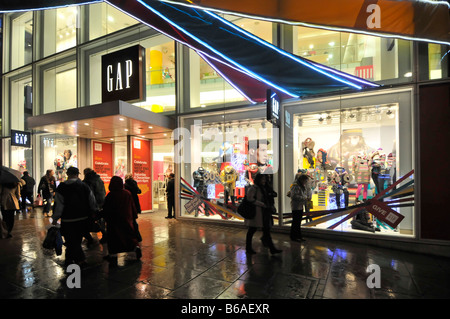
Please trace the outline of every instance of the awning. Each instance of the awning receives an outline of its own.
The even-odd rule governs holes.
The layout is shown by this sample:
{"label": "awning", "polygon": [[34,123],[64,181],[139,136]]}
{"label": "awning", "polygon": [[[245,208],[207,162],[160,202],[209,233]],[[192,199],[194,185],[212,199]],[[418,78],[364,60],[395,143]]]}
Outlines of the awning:
{"label": "awning", "polygon": [[334,69],[316,63],[282,50],[271,44],[238,27],[214,13],[199,9],[152,0],[123,1],[119,0],[105,1],[177,41],[190,47],[198,53],[232,85],[251,101],[255,102],[264,102],[266,98],[266,92],[268,88],[278,93],[284,98],[297,98],[331,92],[346,90],[358,90],[371,87],[379,87],[376,84]]}
{"label": "awning", "polygon": [[[162,1],[249,17],[283,23],[352,32],[362,32],[375,35],[387,36],[404,37],[411,40],[440,43],[450,45],[450,30],[449,5],[448,1],[404,0],[320,0],[320,2],[307,0],[173,0],[160,0]],[[102,2],[102,0],[14,0],[0,0],[0,12],[35,10],[72,5],[78,5]],[[128,0],[121,3],[134,2],[134,0]]]}
{"label": "awning", "polygon": [[109,141],[126,138],[126,136],[137,136],[150,139],[160,139],[170,137],[172,131],[176,126],[176,121],[168,116],[151,112],[122,101],[115,101],[105,103],[45,114],[31,117],[27,119],[28,128],[38,131],[92,139]]}
{"label": "awning", "polygon": [[237,15],[262,19],[282,23],[354,32],[362,32],[375,35],[403,37],[412,40],[440,43],[450,45],[450,30],[449,5],[448,1],[400,0],[322,0],[318,1],[302,0],[197,0],[190,1],[183,0],[160,0],[167,2],[180,4],[210,10],[224,12]]}
{"label": "awning", "polygon": [[290,98],[299,98],[326,93],[378,87],[379,85],[354,76],[314,62],[285,51],[257,37],[233,24],[212,12],[187,6],[152,0],[111,0],[106,2],[114,6],[120,10],[179,42],[192,48],[210,64],[219,74],[252,103],[260,103],[265,101],[267,89],[271,89],[279,94],[283,99]]}

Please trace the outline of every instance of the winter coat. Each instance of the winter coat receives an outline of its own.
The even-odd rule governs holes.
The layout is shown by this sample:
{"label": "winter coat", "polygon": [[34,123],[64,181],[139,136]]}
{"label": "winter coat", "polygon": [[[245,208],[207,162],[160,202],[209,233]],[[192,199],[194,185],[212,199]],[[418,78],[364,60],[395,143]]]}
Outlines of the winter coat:
{"label": "winter coat", "polygon": [[34,187],[36,183],[35,182],[34,178],[30,177],[32,176],[27,176],[23,175],[22,178],[25,182],[26,183],[22,189],[22,192],[29,194],[33,193]]}
{"label": "winter coat", "polygon": [[271,213],[272,215],[271,209],[268,202],[268,198],[264,189],[257,185],[252,185],[248,190],[247,195],[246,195],[249,202],[255,205],[255,211],[256,211],[254,219],[245,219],[244,223],[246,226],[253,227],[261,228],[266,227],[272,227],[271,219],[272,219]]}
{"label": "winter coat", "polygon": [[17,184],[11,188],[10,188],[6,185],[0,185],[1,206],[3,210],[19,210],[20,208],[19,202],[20,194],[19,185]]}
{"label": "winter coat", "polygon": [[137,212],[137,213],[141,213],[141,208],[139,199],[138,194],[141,194],[141,190],[138,186],[137,182],[133,179],[129,178],[130,179],[126,179],[125,182],[124,186],[126,190],[127,190],[131,193]]}
{"label": "winter coat", "polygon": [[48,178],[45,174],[41,179],[38,188],[38,192],[41,193],[42,191],[42,195],[44,198],[48,198],[50,197],[55,193],[56,187],[56,181],[54,177]]}
{"label": "winter coat", "polygon": [[291,188],[290,190],[291,206],[291,210],[294,211],[299,210],[303,210],[303,208],[309,198],[311,198],[310,194],[308,194],[308,188],[306,187],[301,187],[298,183],[294,183]]}
{"label": "winter coat", "polygon": [[109,186],[109,192],[106,197],[103,209],[103,215],[106,221],[108,234],[107,239],[108,250],[110,254],[114,254],[122,252],[132,252],[138,245],[138,240],[134,222],[138,218],[136,208],[131,194],[128,190],[124,189],[123,180],[118,176],[113,176]]}
{"label": "winter coat", "polygon": [[84,179],[83,182],[87,184],[92,191],[96,200],[98,208],[101,209],[103,206],[106,194],[106,192],[103,180],[100,177],[95,171],[90,171],[90,172],[86,174]]}

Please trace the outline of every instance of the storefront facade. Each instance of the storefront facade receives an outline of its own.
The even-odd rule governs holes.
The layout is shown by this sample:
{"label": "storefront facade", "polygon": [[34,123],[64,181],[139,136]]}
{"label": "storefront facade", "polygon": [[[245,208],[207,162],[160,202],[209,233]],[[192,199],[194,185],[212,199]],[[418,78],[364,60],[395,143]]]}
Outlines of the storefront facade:
{"label": "storefront facade", "polygon": [[[442,98],[436,112],[445,116],[445,90],[449,87],[447,46],[351,33],[292,26],[224,15],[226,19],[266,41],[294,54],[379,84],[379,88],[367,91],[337,92],[303,99],[281,100],[279,126],[267,121],[267,103],[252,104],[199,54],[105,3],[72,7],[3,14],[2,164],[17,169],[30,171],[36,180],[48,169],[54,169],[59,181],[64,181],[64,170],[73,165],[80,168],[93,167],[107,183],[111,176],[133,173],[150,197],[142,198],[146,210],[165,209],[164,185],[167,174],[174,171],[176,178],[176,191],[180,196],[176,203],[176,216],[181,219],[221,223],[243,227],[243,221],[235,211],[243,197],[255,171],[262,168],[270,170],[271,183],[278,196],[275,201],[274,225],[280,231],[288,231],[291,219],[290,199],[286,196],[297,172],[312,176],[312,212],[332,211],[351,207],[372,199],[413,170],[414,192],[406,198],[414,199],[393,209],[404,217],[395,228],[372,215],[366,216],[373,229],[357,225],[355,217],[342,221],[344,215],[322,220],[320,214],[302,223],[306,235],[339,238],[421,251],[434,250],[439,254],[447,254],[450,248],[450,238],[426,222],[434,215],[424,205],[432,195],[421,195],[424,188],[420,179],[424,172],[420,161],[423,147],[430,147],[421,142],[423,132],[421,92],[437,85]],[[140,99],[120,102],[121,98],[108,102],[104,100],[102,57],[134,46],[140,46],[144,52],[142,66],[145,80],[140,84],[143,94]],[[31,146],[13,145],[11,130],[30,133]],[[189,194],[195,194],[204,201],[193,208]],[[118,74],[110,79],[118,89]]]}

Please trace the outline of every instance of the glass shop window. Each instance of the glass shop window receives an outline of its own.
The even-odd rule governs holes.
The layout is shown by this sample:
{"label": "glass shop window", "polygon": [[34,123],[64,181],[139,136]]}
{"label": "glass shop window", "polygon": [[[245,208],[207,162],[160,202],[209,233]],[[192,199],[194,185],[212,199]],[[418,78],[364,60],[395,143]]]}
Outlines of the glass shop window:
{"label": "glass shop window", "polygon": [[[395,183],[399,176],[399,103],[394,103],[377,105],[363,106],[355,108],[325,111],[303,114],[296,114],[293,118],[293,143],[294,147],[293,166],[295,170],[289,178],[293,181],[296,173],[306,174],[311,177],[308,185],[312,190],[312,206],[311,211],[339,210],[364,203]],[[395,229],[365,211],[352,218],[341,223],[338,229],[344,231],[380,233],[392,235],[411,235],[411,229],[403,228],[401,223]],[[320,216],[305,219],[302,226],[320,229],[325,229],[341,220],[343,216],[338,211],[328,219],[320,219]],[[402,214],[403,208],[395,208]]]}
{"label": "glass shop window", "polygon": [[78,167],[77,148],[77,138],[60,135],[48,134],[50,135],[44,135],[40,137],[40,149],[41,153],[40,172],[42,177],[48,169],[52,169],[55,173],[55,178],[58,184],[66,180],[67,178],[66,172],[69,167]]}
{"label": "glass shop window", "polygon": [[[228,122],[204,122],[200,125],[192,122],[185,127],[189,132],[189,137],[183,137],[187,144],[182,155],[182,187],[187,191],[182,196],[181,214],[184,216],[235,221],[242,221],[235,213],[237,208],[242,201],[248,188],[252,185],[256,173],[261,172],[265,174],[267,180],[275,190],[277,186],[274,177],[278,168],[277,161],[274,155],[274,135],[272,125],[264,119],[254,119]],[[190,206],[192,202],[192,195],[198,193],[203,200],[199,205]]]}
{"label": "glass shop window", "polygon": [[4,22],[9,23],[9,32],[5,34],[7,40],[6,42],[9,47],[8,53],[9,65],[5,64],[5,67],[9,66],[9,71],[32,62],[33,42],[33,12],[29,11],[30,12],[7,14]]}

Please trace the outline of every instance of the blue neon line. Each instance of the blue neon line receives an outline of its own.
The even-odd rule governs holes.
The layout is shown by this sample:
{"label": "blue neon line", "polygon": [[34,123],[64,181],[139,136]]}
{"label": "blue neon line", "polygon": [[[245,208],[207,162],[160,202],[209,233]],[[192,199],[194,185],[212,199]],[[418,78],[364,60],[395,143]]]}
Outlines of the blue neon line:
{"label": "blue neon line", "polygon": [[[303,26],[318,29],[322,29],[340,32],[349,32],[385,38],[399,38],[404,40],[413,41],[418,41],[435,43],[437,44],[450,45],[450,42],[441,41],[433,39],[420,38],[407,36],[398,34],[391,34],[375,32],[368,32],[361,30],[351,29],[340,27],[332,27],[320,25],[315,25],[310,23],[302,22],[295,22],[274,18],[267,18],[255,15],[246,14],[239,12],[232,12],[224,10],[213,8],[207,8],[207,10],[221,13],[226,14],[238,16],[246,18],[255,19],[271,22],[286,24],[296,26]],[[193,8],[201,9],[205,10],[205,8],[197,5],[177,2],[172,1],[168,0],[160,0],[161,2],[172,3]],[[450,9],[450,4],[443,2],[441,4],[446,4]],[[433,2],[433,4],[437,4],[440,2]]]}
{"label": "blue neon line", "polygon": [[[329,74],[306,62],[292,55],[285,51],[281,50],[277,47],[272,44],[265,41],[246,31],[238,27],[232,23],[214,13],[205,10],[206,13],[218,19],[224,23],[238,31],[243,33],[248,36],[264,45],[274,50],[275,50],[283,55],[288,57],[293,60],[302,64],[316,71],[334,79],[343,83],[345,83],[358,89],[361,89],[361,87],[351,82],[339,78]],[[355,79],[355,81],[360,81],[359,79]]]}
{"label": "blue neon line", "polygon": [[[106,0],[103,0],[107,3],[123,13],[128,15],[140,22],[146,25],[147,25],[175,41],[184,45],[185,45],[191,49],[196,52],[199,52],[198,48],[197,48],[193,46],[188,43],[178,39],[175,37],[157,28],[145,21],[131,14],[119,7],[113,4]],[[249,73],[244,70],[240,69],[234,65],[230,64],[225,61],[221,60],[214,56],[212,56],[204,52],[202,52],[203,55],[207,57],[225,65],[241,73],[248,75],[248,76],[256,79],[253,75]],[[294,97],[298,97],[290,94],[287,94]]]}
{"label": "blue neon line", "polygon": [[[237,85],[236,85],[227,77],[215,67],[212,64],[208,63],[211,67],[223,77],[231,86],[248,100],[253,104],[257,104],[258,103],[246,95],[243,91],[239,89]],[[209,61],[208,60],[200,51],[196,51],[198,55],[202,57],[205,61]]]}
{"label": "blue neon line", "polygon": [[172,25],[188,35],[209,49],[223,58],[234,64],[240,68],[251,74],[256,78],[270,86],[274,87],[287,94],[294,97],[299,97],[299,95],[291,93],[283,88],[282,88],[275,84],[265,79],[260,77],[260,76],[244,67],[218,51],[189,32],[188,32],[173,22],[150,6],[141,0],[137,0],[137,1],[162,18]]}

